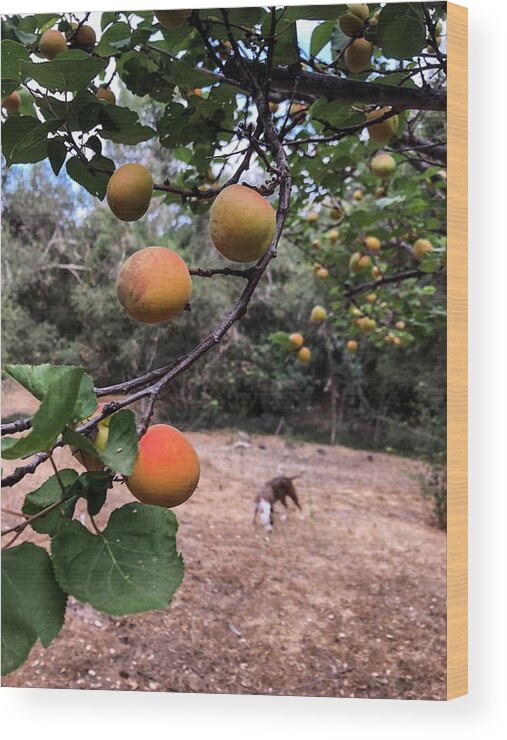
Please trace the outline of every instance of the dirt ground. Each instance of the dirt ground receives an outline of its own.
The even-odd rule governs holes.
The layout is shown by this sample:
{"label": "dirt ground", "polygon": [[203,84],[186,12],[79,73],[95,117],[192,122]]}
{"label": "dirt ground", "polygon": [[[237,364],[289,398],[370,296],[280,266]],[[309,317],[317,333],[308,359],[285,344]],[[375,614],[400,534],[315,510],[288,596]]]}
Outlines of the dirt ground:
{"label": "dirt ground", "polygon": [[[445,699],[445,534],[430,525],[430,512],[409,475],[417,464],[391,455],[366,453],[345,448],[292,442],[273,436],[252,437],[249,448],[234,447],[236,431],[188,434],[201,457],[202,477],[197,494],[176,511],[180,525],[178,541],[187,568],[184,581],[168,609],[117,619],[70,599],[64,629],[47,650],[36,644],[23,667],[3,679],[3,686],[58,688],[424,699]],[[293,509],[285,522],[278,515],[272,535],[252,525],[253,499],[259,483],[280,474],[294,475],[303,472],[296,485],[305,512],[302,521]],[[51,473],[46,463],[13,490],[4,490],[2,507],[19,511],[24,494],[38,487]],[[2,415],[33,410],[33,398],[4,386]],[[111,509],[131,499],[126,487],[118,486],[97,521],[104,524]],[[60,449],[55,456],[60,467],[79,467],[70,454]],[[4,513],[2,529],[17,522],[16,518]],[[4,462],[4,474],[11,472],[17,463]],[[29,538],[42,544],[46,538],[32,533]]]}

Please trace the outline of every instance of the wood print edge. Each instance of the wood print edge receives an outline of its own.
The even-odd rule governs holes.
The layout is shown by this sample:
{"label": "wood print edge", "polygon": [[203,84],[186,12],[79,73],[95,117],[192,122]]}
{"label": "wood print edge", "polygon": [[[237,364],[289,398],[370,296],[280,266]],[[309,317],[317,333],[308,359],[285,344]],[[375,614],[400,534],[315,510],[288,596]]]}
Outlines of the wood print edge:
{"label": "wood print edge", "polygon": [[447,544],[447,700],[456,698],[468,693],[468,578],[467,463],[468,459],[467,442],[467,373],[467,266],[468,210],[467,195],[468,143],[467,128],[468,106],[468,12],[467,8],[447,3],[448,103],[448,276],[448,335],[447,339],[448,359],[447,373],[448,403],[448,521]]}

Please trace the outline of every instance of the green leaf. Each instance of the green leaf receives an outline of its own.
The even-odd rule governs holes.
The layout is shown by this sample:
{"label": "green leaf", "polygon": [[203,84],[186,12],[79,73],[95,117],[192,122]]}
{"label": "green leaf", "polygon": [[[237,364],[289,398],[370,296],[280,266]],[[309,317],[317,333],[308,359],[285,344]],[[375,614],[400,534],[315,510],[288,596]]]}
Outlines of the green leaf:
{"label": "green leaf", "polygon": [[49,139],[47,146],[47,152],[51,167],[55,175],[58,175],[65,161],[67,154],[67,149],[63,141],[58,138]]}
{"label": "green leaf", "polygon": [[36,119],[37,124],[29,132],[19,138],[9,155],[8,165],[19,163],[30,163],[39,160],[39,152],[43,151],[47,154],[48,140],[48,134],[56,131],[65,121],[58,119],[41,123]]}
{"label": "green leaf", "polygon": [[316,57],[326,45],[330,42],[332,31],[335,25],[335,21],[328,21],[320,24],[312,33],[310,51],[312,56]]}
{"label": "green leaf", "polygon": [[137,113],[126,107],[122,107],[114,105],[105,105],[100,108],[98,119],[103,128],[101,133],[102,137],[118,143],[129,144],[133,145],[149,139],[155,136],[155,130],[148,126],[144,126],[140,124]]}
{"label": "green leaf", "polygon": [[21,62],[21,72],[24,79],[33,79],[45,88],[51,91],[77,91],[85,88],[104,68],[105,61],[93,57],[81,50],[71,50],[60,54],[53,60],[45,63]]}
{"label": "green leaf", "polygon": [[[61,469],[58,474],[65,489],[64,498],[68,498],[68,502],[62,504],[57,508],[32,522],[30,526],[38,533],[53,535],[57,532],[63,520],[72,518],[77,500],[77,495],[69,493],[68,489],[79,477],[77,471],[70,469]],[[38,488],[27,495],[21,511],[28,516],[33,516],[52,504],[62,500],[62,490],[57,477],[53,475]]]}
{"label": "green leaf", "polygon": [[[8,117],[7,121],[2,126],[2,151],[6,160],[7,167],[11,165],[11,155],[17,144],[21,140],[32,132],[37,130],[40,125],[39,119],[26,115]],[[47,142],[44,140],[40,142],[28,152],[29,156],[28,161],[33,162],[39,161],[43,159],[47,156]]]}
{"label": "green leaf", "polygon": [[63,589],[79,600],[88,603],[107,614],[124,615],[167,606],[183,578],[183,561],[176,548],[177,519],[173,513],[164,508],[131,503],[113,511],[106,528],[99,534],[93,534],[77,521],[65,522],[52,541],[51,556],[57,579]]}
{"label": "green leaf", "polygon": [[1,64],[2,86],[2,96],[9,94],[17,88],[22,78],[20,68],[22,61],[29,61],[30,58],[27,50],[23,45],[8,39],[4,39],[1,43]]}
{"label": "green leaf", "polygon": [[2,552],[2,602],[1,606],[2,636],[2,675],[7,674],[19,667],[27,657],[32,647],[39,638],[43,646],[48,646],[59,632],[63,624],[67,596],[57,584],[49,556],[45,550],[30,543],[26,542]]}
{"label": "green leaf", "polygon": [[135,417],[132,411],[124,409],[117,412],[111,416],[106,446],[104,450],[98,454],[103,463],[113,470],[124,475],[131,475],[138,449],[138,440]]}
{"label": "green leaf", "polygon": [[[66,165],[67,172],[72,179],[86,189],[90,194],[103,200],[106,194],[108,181],[114,169],[114,162],[109,159],[96,155],[89,161],[88,165],[83,162],[77,157],[73,157],[69,159]],[[110,172],[93,171],[93,166],[101,169],[108,169]]]}
{"label": "green leaf", "polygon": [[419,264],[419,269],[423,272],[428,273],[437,272],[440,268],[440,259],[438,255],[439,254],[427,253],[423,255],[423,256]]}
{"label": "green leaf", "polygon": [[108,473],[104,471],[89,471],[81,475],[73,488],[82,497],[86,499],[88,512],[92,517],[99,513],[106,500],[107,492],[112,486],[112,476]]}
{"label": "green leaf", "polygon": [[[39,365],[6,365],[3,370],[12,377],[38,399],[42,400],[53,383],[58,382],[70,369],[76,366],[53,365],[47,363]],[[79,421],[91,415],[96,410],[96,399],[93,382],[87,374],[83,374],[79,390],[78,398],[71,421]]]}
{"label": "green leaf", "polygon": [[426,41],[426,31],[423,16],[419,4],[413,3],[402,3],[400,4],[387,4],[381,11],[378,24],[378,35],[382,42],[382,51],[385,56],[401,60],[411,58],[419,54],[425,45]]}
{"label": "green leaf", "polygon": [[127,23],[119,22],[110,26],[102,35],[99,42],[93,52],[98,55],[107,57],[118,53],[120,49],[129,46],[130,38],[132,33],[130,28]]}
{"label": "green leaf", "polygon": [[63,442],[71,446],[74,451],[82,451],[92,455],[97,456],[97,450],[90,438],[83,434],[76,431],[70,427],[66,427],[63,431],[62,436]]}
{"label": "green leaf", "polygon": [[31,431],[25,436],[20,438],[12,437],[3,437],[2,442],[2,456],[6,459],[15,459],[39,452],[48,450],[54,443],[66,425],[72,421],[75,414],[75,408],[78,400],[83,373],[82,368],[68,367],[58,380],[52,383],[33,418]]}

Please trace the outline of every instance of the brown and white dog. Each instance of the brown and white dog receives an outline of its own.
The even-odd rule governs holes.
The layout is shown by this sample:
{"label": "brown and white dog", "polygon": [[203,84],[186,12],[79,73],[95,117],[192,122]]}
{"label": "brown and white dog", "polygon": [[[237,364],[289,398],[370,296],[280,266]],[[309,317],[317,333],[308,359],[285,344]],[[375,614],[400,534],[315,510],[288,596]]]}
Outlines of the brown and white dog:
{"label": "brown and white dog", "polygon": [[255,499],[253,524],[256,524],[257,515],[260,514],[260,518],[267,531],[273,531],[273,513],[275,503],[279,501],[285,508],[284,519],[287,515],[287,508],[286,498],[290,498],[299,510],[302,518],[303,514],[293,482],[297,478],[303,474],[301,473],[292,477],[281,476],[274,478],[264,484],[259,491]]}

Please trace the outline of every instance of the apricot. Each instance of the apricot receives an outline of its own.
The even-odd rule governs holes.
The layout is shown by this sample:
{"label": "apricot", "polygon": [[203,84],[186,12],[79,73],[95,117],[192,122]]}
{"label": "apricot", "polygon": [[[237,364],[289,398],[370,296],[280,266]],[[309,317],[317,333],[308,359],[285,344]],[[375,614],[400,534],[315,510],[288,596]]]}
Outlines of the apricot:
{"label": "apricot", "polygon": [[278,103],[271,101],[268,104],[270,112],[273,114],[277,112],[278,110]]}
{"label": "apricot", "polygon": [[362,29],[364,22],[360,17],[349,11],[338,17],[339,26],[342,32],[346,35],[352,37]]}
{"label": "apricot", "polygon": [[190,298],[192,286],[190,274],[184,261],[177,253],[164,247],[152,246],[140,250],[127,259],[120,268],[116,283],[118,300],[131,318],[142,323],[151,324],[158,324],[166,321],[183,311]]}
{"label": "apricot", "polygon": [[2,107],[6,110],[8,114],[17,113],[19,109],[21,102],[20,96],[18,92],[14,91],[9,95],[3,98],[1,102]]}
{"label": "apricot", "polygon": [[[90,25],[83,24],[78,30],[75,36],[74,35],[72,39],[70,44],[85,47],[93,47],[96,42],[96,34],[94,29]],[[70,38],[75,29],[71,29],[73,30],[70,33],[68,32]],[[76,28],[77,28],[77,24],[73,24]]]}
{"label": "apricot", "polygon": [[66,40],[62,33],[56,30],[47,30],[42,35],[39,41],[39,50],[46,59],[51,60],[55,58],[60,53],[67,50]]}
{"label": "apricot", "polygon": [[377,237],[373,236],[367,236],[365,240],[365,245],[369,251],[375,252],[379,251],[381,247],[381,243]]}
{"label": "apricot", "polygon": [[376,326],[376,322],[373,318],[365,317],[357,320],[357,324],[361,331],[368,332],[373,330]]}
{"label": "apricot", "polygon": [[301,347],[297,353],[297,357],[299,361],[303,364],[308,364],[311,358],[311,351],[308,347],[304,346],[302,347]]}
{"label": "apricot", "polygon": [[150,173],[142,164],[126,164],[115,171],[108,182],[107,191],[107,201],[113,213],[121,220],[129,222],[138,220],[145,214],[149,206],[153,190],[153,179]]}
{"label": "apricot", "polygon": [[320,240],[317,238],[316,238],[311,241],[311,245],[312,249],[317,250],[320,248]]}
{"label": "apricot", "polygon": [[219,55],[221,59],[225,61],[228,58],[232,51],[232,45],[230,41],[226,40],[227,41],[221,41],[219,45]]}
{"label": "apricot", "polygon": [[192,9],[179,9],[175,10],[160,10],[154,11],[154,14],[160,24],[165,28],[172,30],[179,30],[185,26],[188,19],[192,13]]}
{"label": "apricot", "polygon": [[372,304],[376,302],[377,300],[377,296],[375,293],[371,293],[366,296],[367,303],[368,302]]}
{"label": "apricot", "polygon": [[429,252],[433,251],[433,245],[429,240],[425,239],[417,239],[413,246],[413,254],[417,260],[421,260],[425,253],[429,253]]}
{"label": "apricot", "polygon": [[365,255],[360,252],[355,252],[351,257],[349,262],[349,266],[350,272],[357,275],[362,272],[369,267],[371,261],[369,256]]}
{"label": "apricot", "polygon": [[307,218],[306,216],[308,222],[313,223],[317,221],[319,217],[319,215],[317,212],[313,211],[312,211],[307,214]]}
{"label": "apricot", "polygon": [[[72,454],[89,472],[92,471],[102,470],[104,466],[99,457],[78,449],[72,447]],[[98,422],[96,431],[92,441],[97,450],[101,452],[105,449],[109,433],[110,422],[112,417],[110,416]],[[95,412],[80,423],[84,423],[99,415],[103,409],[106,403],[99,403]]]}
{"label": "apricot", "polygon": [[384,153],[376,154],[371,161],[370,166],[373,174],[381,179],[387,179],[394,174],[396,167],[396,162],[390,154]]}
{"label": "apricot", "polygon": [[359,189],[358,189],[354,191],[352,195],[353,199],[357,201],[361,201],[363,198],[363,192]]}
{"label": "apricot", "polygon": [[294,119],[298,120],[303,118],[308,107],[308,104],[298,103],[292,103],[289,109],[289,115]]}
{"label": "apricot", "polygon": [[116,103],[116,96],[109,88],[101,87],[96,91],[96,97],[101,100],[113,105]]}
{"label": "apricot", "polygon": [[398,320],[395,325],[396,329],[400,330],[404,330],[406,325],[404,321],[402,320]]}
{"label": "apricot", "polygon": [[373,54],[373,44],[365,39],[363,38],[357,38],[346,49],[344,55],[345,64],[350,72],[354,74],[358,74],[364,71],[369,67],[372,54]]}
{"label": "apricot", "polygon": [[327,317],[327,311],[323,306],[317,305],[312,308],[310,319],[311,323],[317,324],[321,324],[325,321]]}
{"label": "apricot", "polygon": [[257,260],[268,250],[274,235],[276,223],[276,217],[274,209],[268,201],[255,191],[243,185],[236,184],[227,187],[219,193],[210,210],[210,231],[213,244],[221,254],[232,261],[243,263]]}
{"label": "apricot", "polygon": [[318,278],[324,279],[328,277],[329,275],[329,271],[324,267],[320,267],[315,273]]}
{"label": "apricot", "polygon": [[302,334],[296,332],[289,335],[289,339],[290,343],[294,346],[295,349],[299,349],[303,346],[304,342],[304,339]]}
{"label": "apricot", "polygon": [[369,8],[367,4],[348,4],[348,8],[349,12],[350,12],[365,22],[369,15]]}
{"label": "apricot", "polygon": [[339,236],[339,232],[337,229],[333,229],[328,232],[327,236],[331,243],[334,243],[338,240]]}
{"label": "apricot", "polygon": [[336,207],[333,207],[330,211],[330,218],[333,220],[340,220],[342,217],[342,210]]}
{"label": "apricot", "polygon": [[170,508],[180,505],[190,497],[197,487],[200,475],[200,464],[198,456],[194,448],[185,436],[177,428],[164,424],[151,425],[139,442],[139,447],[132,474],[128,477],[126,485],[134,497],[143,503]]}
{"label": "apricot", "polygon": [[347,343],[346,347],[349,352],[354,352],[357,350],[358,346],[358,345],[357,341],[353,340],[349,340]]}
{"label": "apricot", "polygon": [[[368,128],[370,139],[374,142],[380,145],[384,145],[395,135],[398,125],[398,116],[396,115],[382,121],[378,124],[370,125]],[[367,120],[370,121],[381,117],[392,109],[389,107],[383,107],[374,111],[370,111],[367,115]]]}

